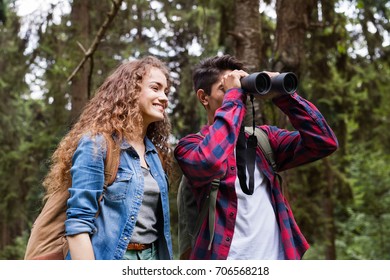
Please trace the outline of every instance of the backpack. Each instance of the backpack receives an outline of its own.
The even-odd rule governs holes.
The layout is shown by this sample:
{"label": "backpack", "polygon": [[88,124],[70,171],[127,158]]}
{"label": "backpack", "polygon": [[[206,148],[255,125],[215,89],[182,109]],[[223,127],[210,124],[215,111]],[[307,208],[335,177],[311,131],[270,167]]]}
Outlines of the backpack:
{"label": "backpack", "polygon": [[[209,224],[210,240],[208,248],[210,250],[214,236],[215,222],[215,211],[217,195],[220,182],[220,179],[214,179],[211,184],[210,193],[208,194],[203,202],[199,212],[197,205],[192,192],[190,188],[190,184],[187,178],[183,174],[178,190],[177,200],[178,214],[178,228],[179,258],[182,260],[189,259],[191,252],[203,222],[209,216]],[[281,180],[281,178],[277,171],[276,165],[273,152],[269,142],[268,135],[261,129],[256,127],[255,132],[258,142],[258,146],[262,151],[268,162],[271,166],[278,179]],[[254,133],[252,127],[245,127],[245,131],[250,134]]]}
{"label": "backpack", "polygon": [[[67,255],[69,248],[65,233],[65,226],[67,203],[69,196],[68,189],[56,191],[49,196],[42,210],[36,219],[32,227],[26,250],[24,259],[29,260],[63,260]],[[120,151],[117,147],[113,139],[110,135],[103,134],[106,140],[107,146],[107,151],[105,160],[104,173],[105,178],[104,183],[104,188],[112,184],[115,179],[119,165]],[[101,201],[103,194],[99,199],[99,203]],[[99,214],[99,210],[96,214],[96,218]]]}

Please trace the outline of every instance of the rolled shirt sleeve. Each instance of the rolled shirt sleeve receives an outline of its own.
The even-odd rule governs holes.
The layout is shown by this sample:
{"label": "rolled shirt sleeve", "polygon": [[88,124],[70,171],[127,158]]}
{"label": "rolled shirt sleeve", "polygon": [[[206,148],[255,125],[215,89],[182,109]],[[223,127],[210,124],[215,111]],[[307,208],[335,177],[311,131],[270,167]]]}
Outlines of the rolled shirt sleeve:
{"label": "rolled shirt sleeve", "polygon": [[94,223],[96,214],[99,209],[99,197],[102,195],[104,182],[104,158],[106,150],[104,136],[99,136],[92,138],[88,136],[83,136],[80,141],[72,159],[72,166],[71,170],[72,184],[69,190],[70,196],[67,202],[67,219],[65,222],[65,235],[75,235],[81,233],[87,233],[92,234],[97,231]]}

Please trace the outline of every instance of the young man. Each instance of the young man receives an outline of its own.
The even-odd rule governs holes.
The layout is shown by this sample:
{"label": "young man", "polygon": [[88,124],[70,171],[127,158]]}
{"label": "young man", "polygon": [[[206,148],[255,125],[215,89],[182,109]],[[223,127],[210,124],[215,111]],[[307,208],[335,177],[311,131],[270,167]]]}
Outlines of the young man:
{"label": "young man", "polygon": [[[256,161],[254,175],[254,191],[252,195],[245,194],[240,183],[236,159],[236,146],[245,114],[247,94],[241,89],[241,78],[249,75],[243,70],[243,64],[231,56],[226,55],[203,60],[196,68],[193,75],[194,87],[198,98],[207,112],[208,124],[201,129],[200,134],[191,134],[181,139],[175,150],[175,156],[184,174],[190,182],[193,194],[199,208],[210,191],[211,183],[216,178],[220,179],[215,212],[215,234],[210,237],[208,219],[204,220],[189,259],[301,259],[309,246],[296,223],[289,205],[281,190],[279,183],[271,167],[268,163],[260,148],[256,147]],[[272,126],[261,126],[268,136],[278,169],[282,171],[323,158],[336,150],[338,146],[336,137],[317,108],[297,94],[274,93],[273,103],[281,109],[289,118],[296,131],[289,131]],[[279,73],[268,73],[272,77]],[[249,177],[247,169],[245,176]]]}

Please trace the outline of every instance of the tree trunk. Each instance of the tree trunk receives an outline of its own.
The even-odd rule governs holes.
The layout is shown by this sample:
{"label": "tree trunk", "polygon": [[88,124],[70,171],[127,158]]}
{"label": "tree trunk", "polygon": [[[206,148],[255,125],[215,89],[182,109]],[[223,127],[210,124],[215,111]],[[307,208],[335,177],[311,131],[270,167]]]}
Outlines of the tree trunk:
{"label": "tree trunk", "polygon": [[276,4],[277,22],[275,48],[275,57],[274,70],[281,72],[282,71],[294,71],[299,76],[304,61],[305,53],[305,47],[304,43],[306,38],[306,33],[309,26],[309,21],[312,12],[316,4],[316,0],[277,0]]}
{"label": "tree trunk", "polygon": [[[89,74],[90,72],[91,60],[84,64],[84,65],[73,79],[70,88],[71,103],[71,107],[70,122],[72,123],[76,122],[82,110],[87,102],[89,98]],[[71,17],[73,28],[74,35],[74,39],[73,46],[77,46],[77,42],[82,44],[86,50],[89,46],[90,40],[89,41],[90,29],[90,18],[89,13],[90,1],[78,0],[74,0],[72,7]],[[84,54],[81,50],[80,52],[80,56],[75,57],[75,65],[79,62]]]}
{"label": "tree trunk", "polygon": [[[260,68],[262,43],[261,35],[261,23],[259,9],[259,0],[237,0],[235,3],[235,27],[233,32],[231,32],[235,40],[235,56],[244,63],[249,73],[254,72],[258,72]],[[252,110],[252,104],[248,98],[247,105],[248,111],[243,123],[247,126],[251,126],[253,121]],[[262,120],[262,111],[263,103],[255,101],[253,105],[256,113],[255,118],[257,120]]]}
{"label": "tree trunk", "polygon": [[[312,14],[317,4],[317,0],[277,0],[276,4],[277,22],[275,48],[275,56],[273,70],[280,72],[284,72],[291,71],[297,74],[299,80],[305,64],[305,43],[306,35],[309,30]],[[324,178],[325,186],[323,202],[324,216],[326,222],[325,229],[325,259],[336,259],[336,255],[335,240],[336,236],[334,220],[333,185],[334,183],[332,171],[327,167],[324,172]],[[278,127],[287,127],[289,121],[287,117],[284,113],[280,112],[278,118]],[[282,174],[286,182],[288,178],[295,171],[291,170]]]}
{"label": "tree trunk", "polygon": [[[304,64],[305,52],[305,38],[307,30],[309,26],[309,21],[312,11],[315,6],[316,2],[315,0],[277,0],[276,5],[277,21],[275,47],[275,55],[273,69],[275,71],[282,72],[291,71],[295,73],[299,78]],[[283,127],[287,127],[288,119],[281,111],[278,118],[278,126]]]}
{"label": "tree trunk", "polygon": [[235,3],[235,28],[233,34],[235,38],[236,46],[235,52],[237,58],[244,62],[249,72],[258,71],[260,65],[261,57],[261,25],[259,10],[259,0],[237,0]]}

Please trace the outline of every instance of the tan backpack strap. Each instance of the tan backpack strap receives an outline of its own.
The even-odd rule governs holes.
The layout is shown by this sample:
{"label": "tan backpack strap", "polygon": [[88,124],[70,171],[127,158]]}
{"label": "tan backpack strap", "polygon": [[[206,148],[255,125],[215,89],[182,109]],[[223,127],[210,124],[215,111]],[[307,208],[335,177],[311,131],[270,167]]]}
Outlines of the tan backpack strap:
{"label": "tan backpack strap", "polygon": [[116,177],[120,161],[120,148],[115,142],[111,135],[105,133],[104,136],[106,140],[106,145],[107,147],[105,163],[104,174],[105,179],[104,182],[104,188],[106,188],[113,183]]}
{"label": "tan backpack strap", "polygon": [[107,134],[108,133],[103,133],[104,138],[105,137],[107,149],[106,147],[106,155],[104,169],[104,187],[103,185],[104,190],[98,200],[99,205],[99,209],[95,215],[96,219],[100,213],[100,204],[103,198],[104,193],[107,187],[112,184],[115,180],[117,172],[119,167],[120,159],[120,148],[115,142],[111,135]]}
{"label": "tan backpack strap", "polygon": [[[274,154],[269,142],[269,139],[267,133],[260,128],[256,127],[255,132],[255,134],[258,140],[258,145],[259,147],[262,151],[266,159],[271,166],[274,172],[277,173],[277,166],[274,158]],[[245,131],[249,134],[253,134],[253,128],[251,127],[245,127]]]}

